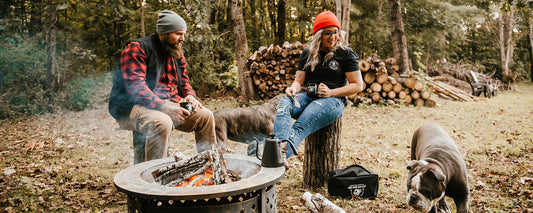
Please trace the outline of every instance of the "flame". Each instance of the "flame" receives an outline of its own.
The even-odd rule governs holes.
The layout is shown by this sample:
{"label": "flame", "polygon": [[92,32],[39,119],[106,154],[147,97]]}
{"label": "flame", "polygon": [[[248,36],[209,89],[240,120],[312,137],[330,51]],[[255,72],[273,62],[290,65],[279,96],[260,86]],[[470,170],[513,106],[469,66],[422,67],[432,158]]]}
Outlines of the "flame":
{"label": "flame", "polygon": [[214,185],[214,181],[212,180],[213,174],[213,172],[211,168],[209,168],[203,173],[192,176],[192,177],[185,180],[181,183],[175,186],[178,187],[191,187],[189,186],[199,187],[205,185]]}

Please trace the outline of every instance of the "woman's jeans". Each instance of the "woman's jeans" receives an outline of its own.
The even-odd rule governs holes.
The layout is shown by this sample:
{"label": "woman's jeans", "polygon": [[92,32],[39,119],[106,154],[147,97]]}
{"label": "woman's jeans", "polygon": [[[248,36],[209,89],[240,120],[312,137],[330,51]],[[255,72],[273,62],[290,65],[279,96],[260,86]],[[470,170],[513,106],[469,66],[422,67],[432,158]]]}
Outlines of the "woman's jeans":
{"label": "woman's jeans", "polygon": [[[273,132],[279,140],[287,139],[294,144],[296,149],[307,136],[316,131],[331,124],[342,116],[344,112],[344,104],[341,98],[332,97],[326,98],[311,98],[304,92],[300,92],[297,97],[295,97],[301,106],[300,107],[296,107],[291,97],[284,97],[278,102]],[[294,152],[291,147],[287,144],[286,153],[286,157],[288,158],[294,154]],[[292,118],[296,119],[293,125]]]}

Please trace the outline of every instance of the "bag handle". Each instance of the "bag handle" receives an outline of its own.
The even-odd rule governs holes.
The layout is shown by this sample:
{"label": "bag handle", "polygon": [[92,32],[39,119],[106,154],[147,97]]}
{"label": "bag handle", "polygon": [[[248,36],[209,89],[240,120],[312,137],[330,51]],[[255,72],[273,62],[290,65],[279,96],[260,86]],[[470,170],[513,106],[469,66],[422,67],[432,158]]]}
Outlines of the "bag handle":
{"label": "bag handle", "polygon": [[[330,177],[336,176],[341,177],[345,176],[340,174],[340,173],[344,173],[351,168],[359,168],[364,171],[368,173],[369,174],[376,174],[374,173],[360,165],[356,164],[353,164],[343,169],[335,170],[330,172]],[[358,173],[357,176],[359,176]]]}
{"label": "bag handle", "polygon": [[373,172],[367,169],[362,166],[357,164],[354,164],[350,166],[347,168],[354,166],[358,167],[362,169],[370,174],[375,174]]}

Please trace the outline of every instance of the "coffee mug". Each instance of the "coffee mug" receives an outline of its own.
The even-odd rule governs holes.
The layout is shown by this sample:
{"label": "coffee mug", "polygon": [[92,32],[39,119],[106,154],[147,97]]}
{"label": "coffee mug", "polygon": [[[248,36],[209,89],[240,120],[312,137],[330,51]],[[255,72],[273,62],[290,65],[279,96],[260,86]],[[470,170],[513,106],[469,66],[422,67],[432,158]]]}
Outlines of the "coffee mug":
{"label": "coffee mug", "polygon": [[180,106],[190,112],[190,114],[192,114],[194,110],[193,105],[192,107],[192,102],[180,102],[180,104],[179,102]]}
{"label": "coffee mug", "polygon": [[309,83],[307,86],[307,92],[308,96],[314,97],[318,96],[318,84],[314,83]]}

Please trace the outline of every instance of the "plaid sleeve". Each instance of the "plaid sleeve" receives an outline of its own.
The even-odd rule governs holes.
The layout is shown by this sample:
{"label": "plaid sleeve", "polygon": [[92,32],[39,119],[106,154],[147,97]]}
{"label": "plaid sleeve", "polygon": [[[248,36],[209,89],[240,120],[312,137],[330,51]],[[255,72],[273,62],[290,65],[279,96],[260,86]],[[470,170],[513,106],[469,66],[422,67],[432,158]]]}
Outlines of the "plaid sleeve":
{"label": "plaid sleeve", "polygon": [[124,49],[121,56],[120,63],[121,70],[125,85],[128,92],[134,100],[136,104],[140,104],[148,108],[155,109],[159,109],[164,103],[164,101],[156,96],[154,93],[148,86],[145,79],[146,77],[147,66],[146,55],[144,51],[140,46],[140,43],[136,42],[130,42]]}
{"label": "plaid sleeve", "polygon": [[189,83],[189,78],[187,74],[186,65],[186,61],[184,56],[182,56],[182,57],[180,60],[180,67],[181,73],[182,91],[182,97],[185,97],[189,95],[196,97],[196,94],[192,87]]}

